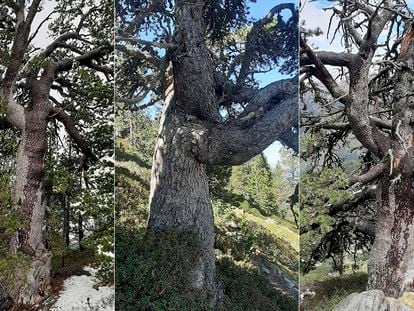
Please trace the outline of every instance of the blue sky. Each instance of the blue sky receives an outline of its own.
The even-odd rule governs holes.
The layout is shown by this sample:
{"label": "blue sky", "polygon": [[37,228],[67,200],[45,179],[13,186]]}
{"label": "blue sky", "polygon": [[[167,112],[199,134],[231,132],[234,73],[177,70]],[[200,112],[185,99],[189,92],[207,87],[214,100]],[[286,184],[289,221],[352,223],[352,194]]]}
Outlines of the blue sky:
{"label": "blue sky", "polygon": [[[257,0],[256,4],[251,2],[249,4],[250,12],[250,16],[254,18],[258,19],[264,16],[268,13],[271,8],[278,4],[283,3],[295,3],[297,7],[297,2],[293,1],[285,1]],[[275,167],[280,158],[279,151],[283,148],[282,144],[278,142],[273,142],[264,152],[265,155],[271,167]],[[280,73],[276,69],[269,72],[255,75],[260,82],[260,86],[262,87],[270,83],[280,79],[287,78],[287,76]],[[282,16],[288,15],[288,12],[283,12]]]}

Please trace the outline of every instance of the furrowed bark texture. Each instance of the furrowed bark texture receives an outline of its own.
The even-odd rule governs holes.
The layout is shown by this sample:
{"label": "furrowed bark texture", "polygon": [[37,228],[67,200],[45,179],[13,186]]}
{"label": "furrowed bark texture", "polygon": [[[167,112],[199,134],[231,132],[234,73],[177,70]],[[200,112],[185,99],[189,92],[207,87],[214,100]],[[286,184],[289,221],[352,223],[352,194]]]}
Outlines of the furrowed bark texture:
{"label": "furrowed bark texture", "polygon": [[183,121],[177,113],[167,108],[163,117],[157,143],[152,172],[150,203],[150,213],[148,227],[150,231],[162,231],[168,229],[173,229],[179,232],[188,232],[194,234],[198,239],[200,250],[199,261],[194,263],[191,280],[192,288],[200,290],[205,290],[210,294],[215,295],[217,289],[215,277],[214,238],[214,231],[213,216],[206,173],[204,164],[197,161],[188,150],[188,143],[185,141],[188,137],[186,132],[182,130]]}
{"label": "furrowed bark texture", "polygon": [[44,243],[44,229],[45,201],[43,185],[44,171],[43,159],[47,148],[47,120],[49,112],[47,108],[47,98],[40,95],[34,95],[31,109],[25,109],[23,125],[16,161],[16,181],[13,200],[13,205],[21,223],[21,227],[15,234],[10,244],[11,252],[15,254],[20,251],[30,258],[30,266],[17,272],[18,281],[13,284],[9,294],[16,304],[34,304],[45,298],[49,292],[50,272],[50,254]]}
{"label": "furrowed bark texture", "polygon": [[170,230],[192,234],[199,240],[199,257],[191,269],[191,289],[200,290],[208,294],[213,308],[220,299],[222,291],[216,281],[214,247],[214,222],[206,172],[206,165],[235,165],[243,163],[262,151],[278,138],[289,143],[293,147],[297,146],[297,141],[292,136],[292,128],[297,126],[297,78],[275,82],[259,90],[250,90],[257,95],[249,102],[251,110],[231,125],[222,122],[215,92],[214,69],[205,42],[206,38],[203,11],[204,0],[176,1],[174,44],[176,48],[170,52],[173,71],[173,82],[164,95],[165,106],[162,114],[153,161],[150,193],[148,231],[159,232]]}
{"label": "furrowed bark texture", "polygon": [[217,121],[219,117],[218,109],[215,105],[212,65],[203,39],[204,29],[202,11],[203,1],[176,1],[176,31],[174,35],[178,47],[173,58],[174,90],[167,94],[167,101],[161,122],[153,164],[150,201],[150,215],[148,225],[149,230],[156,231],[170,229],[191,232],[197,237],[200,249],[199,261],[194,263],[191,273],[191,285],[193,289],[202,290],[213,297],[212,304],[216,304],[217,288],[215,277],[214,240],[214,228],[213,215],[209,193],[205,165],[197,161],[190,151],[188,141],[191,137],[184,127],[186,114],[200,119]]}
{"label": "furrowed bark texture", "polygon": [[406,66],[397,74],[394,89],[394,110],[392,144],[389,168],[382,178],[381,193],[379,197],[380,205],[377,214],[377,223],[376,238],[370,255],[369,266],[369,289],[382,289],[387,296],[398,297],[405,291],[414,291],[414,190],[413,186],[414,152],[413,140],[414,136],[414,97],[412,93],[414,88],[413,59],[412,55],[406,55],[402,59]]}

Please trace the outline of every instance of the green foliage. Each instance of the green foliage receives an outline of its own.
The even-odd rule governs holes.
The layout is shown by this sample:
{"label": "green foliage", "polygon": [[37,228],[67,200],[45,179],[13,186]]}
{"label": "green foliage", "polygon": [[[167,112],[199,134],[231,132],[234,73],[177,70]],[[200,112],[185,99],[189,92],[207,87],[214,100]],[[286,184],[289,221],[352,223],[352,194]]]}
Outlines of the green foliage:
{"label": "green foliage", "polygon": [[217,261],[217,271],[218,277],[223,287],[225,294],[222,305],[218,307],[218,310],[252,311],[257,310],[272,310],[289,311],[297,310],[297,303],[287,296],[282,294],[271,285],[266,277],[259,273],[258,269],[247,262],[236,262],[230,257],[226,256],[221,258]]}
{"label": "green foliage", "polygon": [[249,205],[257,209],[260,209],[260,212],[265,215],[269,215],[277,213],[277,204],[274,197],[274,192],[272,188],[272,177],[271,170],[264,155],[262,154],[253,158],[253,159],[242,165],[233,167],[232,174],[230,181],[230,188],[236,193],[242,195]]}
{"label": "green foliage", "polygon": [[290,272],[294,275],[298,272],[298,255],[297,251],[290,242],[287,244],[285,238],[271,231],[264,225],[255,221],[246,213],[238,215],[237,210],[229,210],[222,212],[216,210],[215,216],[216,236],[215,247],[225,254],[229,254],[236,260],[245,260],[256,261],[258,255],[264,258],[268,261],[274,263]]}
{"label": "green foliage", "polygon": [[214,41],[222,40],[230,31],[236,29],[242,25],[247,22],[247,6],[245,0],[230,0],[225,1],[221,0],[213,0],[206,3],[204,10],[204,16],[207,22],[208,26],[210,39]]}
{"label": "green foliage", "polygon": [[354,257],[353,267],[357,267],[359,260],[355,254],[359,252],[366,253],[371,242],[371,238],[360,232],[353,225],[349,225],[347,217],[360,217],[358,209],[350,212],[345,209],[345,212],[332,213],[330,207],[335,205],[340,207],[350,201],[351,193],[347,190],[348,180],[347,174],[340,168],[326,168],[318,172],[302,174],[301,181],[301,263],[303,272],[308,273],[319,262],[323,262],[331,257],[334,270],[341,272],[344,270],[344,259],[348,253]]}
{"label": "green foliage", "polygon": [[55,254],[52,258],[51,262],[52,268],[52,275],[59,276],[64,278],[69,277],[73,275],[77,275],[82,274],[85,266],[90,265],[96,262],[95,253],[93,249],[86,249],[82,251],[76,250],[67,249],[64,254]]}
{"label": "green foliage", "polygon": [[349,295],[356,292],[361,292],[366,290],[367,278],[367,272],[350,272],[350,271],[342,276],[335,275],[331,276],[328,275],[331,269],[329,265],[325,263],[305,276],[301,280],[301,285],[302,291],[307,290],[310,292],[314,292],[314,295],[307,296],[302,300],[302,305],[305,310],[314,311],[330,311],[341,301]]}
{"label": "green foliage", "polygon": [[10,175],[6,173],[4,175],[0,175],[0,283],[13,284],[17,279],[16,272],[15,274],[16,269],[23,270],[28,268],[29,260],[28,256],[20,252],[12,254],[8,251],[9,247],[8,244],[16,230],[21,227],[22,223],[19,219],[17,212],[11,208],[11,206]]}
{"label": "green foliage", "polygon": [[261,215],[269,217],[273,215],[281,216],[291,221],[293,219],[290,210],[290,197],[293,193],[297,180],[297,157],[295,157],[287,150],[281,151],[281,159],[274,169],[271,169],[265,156],[261,154],[242,165],[233,167],[230,182],[230,191],[246,200],[240,203],[241,208],[247,211],[247,207],[258,210],[253,212],[257,216]]}
{"label": "green foliage", "polygon": [[187,233],[178,234],[171,232],[152,233],[144,235],[138,231],[117,231],[117,259],[121,264],[117,265],[116,276],[116,292],[117,310],[209,310],[207,295],[199,291],[188,291],[189,276],[188,272],[198,257],[198,251],[196,238]]}
{"label": "green foliage", "polygon": [[151,163],[157,131],[158,121],[152,119],[148,116],[141,113],[133,113],[120,110],[115,119],[117,134],[115,142],[116,161],[116,176],[115,181],[116,201],[117,227],[140,228],[144,227],[147,216],[147,209],[149,194],[149,190]]}
{"label": "green foliage", "polygon": [[0,284],[13,284],[18,281],[22,281],[21,280],[20,276],[25,274],[16,274],[16,271],[24,271],[30,268],[30,257],[26,255],[21,252],[17,252],[16,254],[11,254],[8,250],[7,246],[4,242],[0,240]]}
{"label": "green foliage", "polygon": [[320,244],[324,242],[326,235],[333,230],[336,222],[335,218],[329,215],[325,207],[330,204],[335,204],[344,201],[349,196],[349,192],[343,189],[348,184],[347,177],[343,170],[338,168],[325,169],[319,173],[310,173],[301,175],[301,227],[306,228],[314,226],[314,224],[318,224],[318,230],[309,230],[304,234],[301,235],[301,260],[306,264],[302,267],[307,271],[314,265],[317,260],[323,260],[332,254],[336,250],[320,248]]}
{"label": "green foliage", "polygon": [[[134,113],[120,111],[116,121],[117,132],[116,143],[117,162],[116,179],[116,222],[116,263],[117,310],[208,310],[204,294],[190,292],[183,296],[182,292],[187,281],[185,265],[194,260],[190,242],[170,232],[164,234],[162,239],[144,235],[148,213],[149,188],[151,163],[155,143],[158,121],[140,112]],[[247,299],[239,298],[252,296],[259,310],[266,310],[282,301],[285,308],[280,310],[290,310],[294,304],[292,298],[284,296],[272,286],[269,276],[262,275],[257,267],[264,263],[277,267],[292,279],[297,278],[298,257],[296,228],[290,222],[274,215],[274,219],[265,216],[260,212],[275,202],[277,189],[273,188],[275,178],[288,181],[292,179],[288,172],[287,165],[281,163],[278,172],[273,172],[262,155],[242,167],[207,167],[207,173],[215,215],[216,236],[215,245],[217,254],[225,254],[228,262],[219,259],[218,276],[225,288],[224,310],[251,310]],[[281,206],[286,209],[286,202],[293,189],[294,182],[278,182],[285,185],[284,194],[278,197]],[[257,198],[252,180],[257,177],[259,183],[265,184],[265,189]],[[243,195],[246,189],[251,190],[253,203],[247,201]],[[240,192],[235,192],[231,182],[239,186]],[[258,287],[254,290],[247,285],[257,282]],[[274,200],[270,203],[265,201],[266,194]],[[232,285],[240,287],[238,291],[231,289]],[[234,175],[235,169],[245,174]],[[185,261],[176,263],[181,258]],[[262,178],[265,173],[266,179]]]}

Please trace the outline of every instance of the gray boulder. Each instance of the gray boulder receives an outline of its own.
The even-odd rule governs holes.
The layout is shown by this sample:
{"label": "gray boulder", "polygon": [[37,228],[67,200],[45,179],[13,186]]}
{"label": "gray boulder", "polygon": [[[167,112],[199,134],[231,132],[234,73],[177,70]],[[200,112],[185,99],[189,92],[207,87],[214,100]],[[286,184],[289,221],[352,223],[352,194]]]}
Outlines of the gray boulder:
{"label": "gray boulder", "polygon": [[389,303],[386,297],[382,291],[378,290],[372,290],[359,293],[354,293],[348,296],[343,300],[335,307],[333,311],[389,311]]}
{"label": "gray boulder", "polygon": [[410,308],[399,301],[397,300],[390,302],[389,309],[389,311],[414,311],[412,310],[414,309]]}
{"label": "gray boulder", "polygon": [[414,310],[406,306],[398,300],[389,301],[383,292],[379,290],[372,290],[359,293],[354,293],[348,296],[337,305],[332,311],[414,311]]}

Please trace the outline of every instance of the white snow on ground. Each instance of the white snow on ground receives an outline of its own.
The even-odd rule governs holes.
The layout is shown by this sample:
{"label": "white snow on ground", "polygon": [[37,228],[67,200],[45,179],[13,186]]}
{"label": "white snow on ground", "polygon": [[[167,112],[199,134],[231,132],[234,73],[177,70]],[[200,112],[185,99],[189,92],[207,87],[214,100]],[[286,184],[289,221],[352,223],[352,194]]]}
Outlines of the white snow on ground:
{"label": "white snow on ground", "polygon": [[89,267],[85,267],[84,271],[88,271],[91,275],[72,276],[64,281],[64,286],[57,300],[50,309],[50,311],[84,311],[82,310],[89,311],[95,310],[104,311],[112,311],[115,309],[114,304],[114,286],[103,286],[96,289],[94,287],[96,279],[95,278],[96,269]]}

